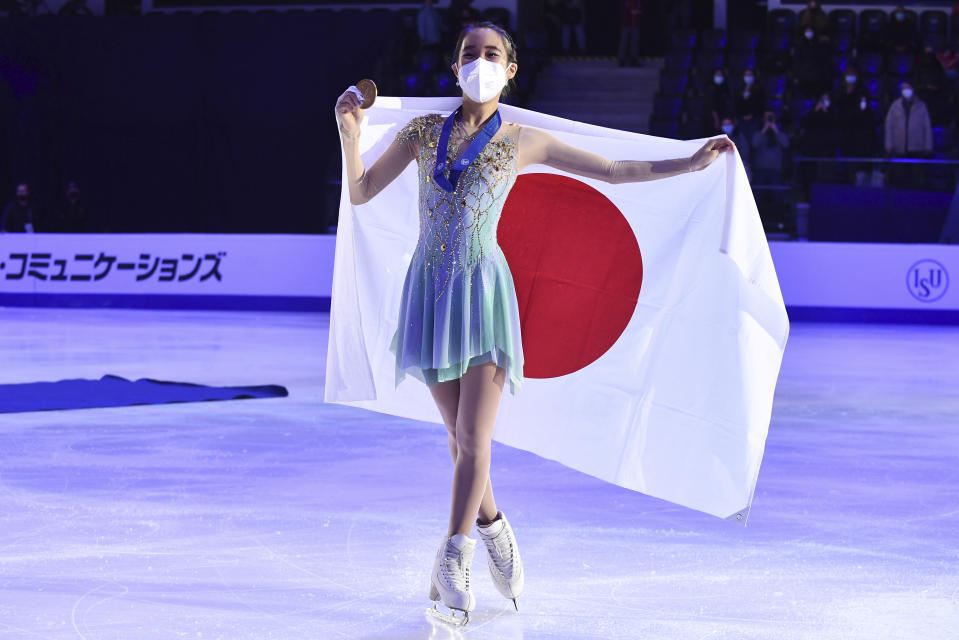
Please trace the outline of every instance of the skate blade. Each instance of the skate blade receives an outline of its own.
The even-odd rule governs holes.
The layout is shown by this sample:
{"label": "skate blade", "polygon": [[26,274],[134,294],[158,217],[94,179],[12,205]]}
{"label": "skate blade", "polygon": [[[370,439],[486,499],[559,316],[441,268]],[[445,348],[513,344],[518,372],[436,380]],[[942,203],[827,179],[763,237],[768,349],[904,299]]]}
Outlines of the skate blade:
{"label": "skate blade", "polygon": [[426,613],[430,616],[454,626],[464,627],[469,621],[469,612],[457,609],[449,609],[453,612],[459,612],[463,614],[462,617],[456,616],[455,613],[448,613],[438,610],[436,603],[433,607],[426,609]]}

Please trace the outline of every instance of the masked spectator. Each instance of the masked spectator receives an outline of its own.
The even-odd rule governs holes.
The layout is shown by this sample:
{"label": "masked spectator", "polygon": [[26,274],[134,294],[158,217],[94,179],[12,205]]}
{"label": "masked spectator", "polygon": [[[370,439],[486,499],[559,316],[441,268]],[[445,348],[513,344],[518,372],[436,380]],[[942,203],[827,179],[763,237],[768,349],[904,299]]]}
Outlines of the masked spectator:
{"label": "masked spectator", "polygon": [[[829,94],[825,93],[820,96],[812,109],[801,118],[799,123],[798,140],[800,155],[810,157],[833,157],[838,150],[837,134],[838,121],[835,107]],[[801,184],[806,188],[814,178],[822,179],[823,175],[832,175],[833,166],[826,164],[805,162],[800,164],[797,168]],[[822,170],[831,170],[829,173]]]}
{"label": "masked spectator", "polygon": [[835,155],[838,150],[837,134],[838,130],[838,119],[836,109],[829,94],[824,92],[819,98],[812,110],[803,116],[800,123],[800,136],[799,143],[800,153],[805,156],[814,156],[825,157]]}
{"label": "masked spectator", "polygon": [[850,63],[844,67],[841,83],[835,95],[835,103],[841,120],[847,114],[854,114],[858,107],[860,97],[866,97],[868,101],[868,93],[859,76],[857,67],[854,64]]}
{"label": "masked spectator", "polygon": [[[848,78],[836,97],[840,152],[845,157],[876,157],[878,150],[878,141],[876,135],[877,116],[871,105],[867,92],[854,81],[850,83]],[[855,174],[856,185],[862,185],[868,182],[870,172],[877,166],[867,163],[854,163],[850,168]],[[847,77],[855,70],[846,69]]]}
{"label": "masked spectator", "polygon": [[738,122],[738,127],[746,138],[747,141],[752,139],[752,134],[759,130],[762,126],[760,122],[764,104],[764,98],[756,80],[756,75],[754,69],[745,69],[743,73],[743,81],[742,90],[737,93],[734,102],[734,112]]}
{"label": "masked spectator", "polygon": [[727,116],[722,119],[721,126],[722,132],[733,141],[737,148],[744,165],[747,174],[747,178],[751,181],[751,145],[749,139],[741,129],[734,116]]}
{"label": "masked spectator", "polygon": [[829,41],[830,26],[827,14],[822,9],[817,0],[810,0],[807,5],[799,14],[797,21],[794,39],[797,44],[801,43],[806,37],[807,30],[811,28],[816,38],[826,41]]}
{"label": "masked spectator", "polygon": [[714,131],[719,129],[722,117],[733,113],[733,104],[724,69],[718,67],[713,70],[713,81],[705,93],[705,105],[706,111],[705,115],[707,126]]}
{"label": "masked spectator", "polygon": [[800,91],[803,96],[810,98],[817,96],[828,90],[831,85],[832,79],[830,71],[831,67],[831,53],[829,45],[816,37],[816,32],[809,26],[805,28],[802,41],[794,47],[792,58],[793,68],[793,83]]}
{"label": "masked spectator", "polygon": [[901,97],[892,102],[887,113],[885,121],[885,149],[888,154],[903,156],[907,154],[920,153],[927,153],[932,151],[932,140],[931,123],[926,105],[915,93],[911,83],[903,82],[900,86]]}
{"label": "masked spectator", "polygon": [[915,25],[911,23],[907,20],[906,12],[904,7],[900,4],[892,13],[891,20],[888,22],[886,30],[886,46],[889,50],[897,52],[916,52],[918,48],[918,32]]}
{"label": "masked spectator", "polygon": [[[885,150],[888,155],[899,157],[925,157],[930,156],[933,148],[931,123],[926,104],[915,94],[912,84],[908,82],[902,82],[900,86],[901,97],[896,99],[889,107],[885,120]],[[913,165],[906,166],[894,164],[892,174],[893,184],[916,187],[921,186],[924,173],[919,166]]]}

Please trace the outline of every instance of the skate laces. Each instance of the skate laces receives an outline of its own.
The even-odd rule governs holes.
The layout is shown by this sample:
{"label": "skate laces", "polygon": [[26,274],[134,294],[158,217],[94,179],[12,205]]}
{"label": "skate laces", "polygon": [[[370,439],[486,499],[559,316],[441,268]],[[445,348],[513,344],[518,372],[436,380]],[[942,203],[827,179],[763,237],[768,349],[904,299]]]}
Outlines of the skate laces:
{"label": "skate laces", "polygon": [[487,543],[488,550],[492,551],[492,557],[495,567],[504,575],[510,575],[512,570],[514,550],[514,546],[512,538],[509,534],[508,530],[504,527],[498,536],[491,538],[483,538]]}
{"label": "skate laces", "polygon": [[442,572],[445,580],[449,586],[457,590],[466,591],[469,589],[469,567],[464,561],[464,553],[457,550],[453,544],[448,542],[444,550],[441,566]]}

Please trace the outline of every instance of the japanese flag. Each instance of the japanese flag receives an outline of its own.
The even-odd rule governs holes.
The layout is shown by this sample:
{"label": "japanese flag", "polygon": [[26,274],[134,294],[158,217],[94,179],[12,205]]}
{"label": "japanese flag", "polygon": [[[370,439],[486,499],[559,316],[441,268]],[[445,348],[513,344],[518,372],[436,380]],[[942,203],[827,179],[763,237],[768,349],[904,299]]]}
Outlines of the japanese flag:
{"label": "japanese flag", "polygon": [[[624,487],[697,510],[745,524],[757,480],[770,419],[773,397],[789,326],[766,239],[738,152],[724,152],[705,170],[654,181],[613,185],[534,165],[521,172],[504,208],[497,236],[510,265],[520,307],[525,364],[523,385],[515,397],[504,389],[493,438]],[[368,203],[353,207],[344,188],[340,202],[324,400],[443,424],[427,386],[409,375],[395,388],[395,365],[389,344],[396,326],[402,286],[418,235],[416,163]],[[692,155],[706,140],[680,141],[603,128],[502,105],[503,121],[543,129],[572,145],[612,159],[658,160]],[[449,114],[459,103],[459,98],[380,98],[365,114],[360,141],[364,165],[370,167],[410,118],[427,113]]]}

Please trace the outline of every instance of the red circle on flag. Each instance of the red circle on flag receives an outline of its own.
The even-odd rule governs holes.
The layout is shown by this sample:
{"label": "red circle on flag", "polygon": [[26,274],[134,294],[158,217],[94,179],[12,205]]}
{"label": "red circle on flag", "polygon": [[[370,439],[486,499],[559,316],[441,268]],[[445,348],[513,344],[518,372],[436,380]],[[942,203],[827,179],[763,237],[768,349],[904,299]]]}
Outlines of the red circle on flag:
{"label": "red circle on flag", "polygon": [[618,340],[634,312],[642,284],[643,263],[635,232],[617,207],[602,193],[579,180],[554,174],[534,173],[519,176],[508,197],[498,224],[497,239],[506,257],[515,285],[521,320],[525,378],[559,377],[583,368],[600,357]]}

